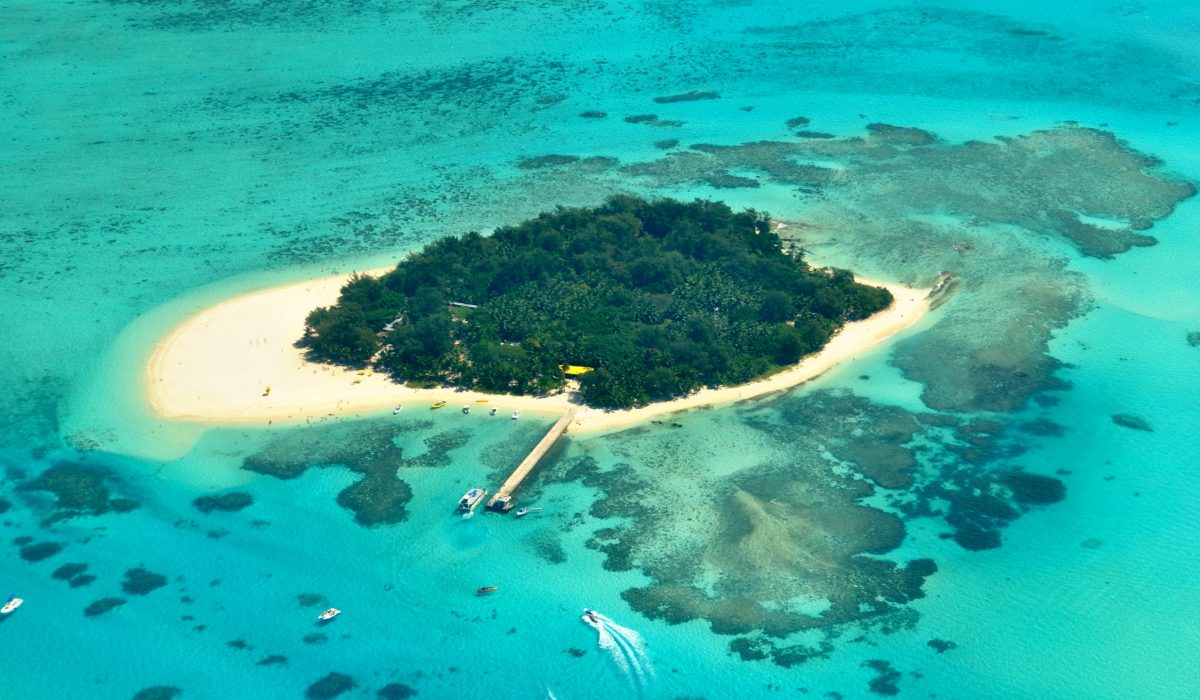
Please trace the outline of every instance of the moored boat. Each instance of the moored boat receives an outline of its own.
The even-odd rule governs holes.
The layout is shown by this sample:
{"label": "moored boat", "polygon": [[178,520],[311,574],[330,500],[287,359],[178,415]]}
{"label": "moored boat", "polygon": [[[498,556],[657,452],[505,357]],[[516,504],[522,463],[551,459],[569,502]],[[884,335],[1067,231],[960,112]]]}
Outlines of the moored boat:
{"label": "moored boat", "polygon": [[493,406],[490,410],[490,415],[494,416],[498,413],[498,408]]}
{"label": "moored boat", "polygon": [[318,615],[318,620],[322,622],[326,622],[331,620],[341,614],[341,610],[334,608],[330,608]]}
{"label": "moored boat", "polygon": [[437,409],[441,408],[445,406],[447,402],[445,401],[437,401],[431,405],[431,409]]}
{"label": "moored boat", "polygon": [[498,590],[498,586],[485,586],[477,589],[475,594],[480,596],[489,594],[497,590]]}
{"label": "moored boat", "polygon": [[521,410],[515,410],[511,415],[511,420],[515,420],[519,418],[521,414]]}
{"label": "moored boat", "polygon": [[468,490],[459,501],[456,512],[463,513],[468,513],[473,512],[476,507],[487,495],[487,489],[476,487]]}
{"label": "moored boat", "polygon": [[520,509],[515,513],[515,517],[521,517],[531,512],[544,510],[542,507],[525,507]]}
{"label": "moored boat", "polygon": [[471,410],[471,409],[470,405],[464,405],[462,409],[462,413],[465,414],[469,414]]}
{"label": "moored boat", "polygon": [[10,597],[10,598],[6,604],[0,609],[0,614],[7,615],[19,608],[24,602],[22,598],[16,597]]}
{"label": "moored boat", "polygon": [[400,413],[402,409],[402,405],[397,405],[393,410],[393,415],[398,414]]}

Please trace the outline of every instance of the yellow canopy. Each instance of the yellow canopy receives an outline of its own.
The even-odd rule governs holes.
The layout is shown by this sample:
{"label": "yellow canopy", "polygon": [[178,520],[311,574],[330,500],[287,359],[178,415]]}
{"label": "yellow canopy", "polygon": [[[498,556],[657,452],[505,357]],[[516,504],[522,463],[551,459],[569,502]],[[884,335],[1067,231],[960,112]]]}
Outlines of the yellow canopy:
{"label": "yellow canopy", "polygon": [[593,371],[594,368],[585,366],[569,365],[559,365],[559,368],[563,371],[565,375],[572,376],[578,376]]}

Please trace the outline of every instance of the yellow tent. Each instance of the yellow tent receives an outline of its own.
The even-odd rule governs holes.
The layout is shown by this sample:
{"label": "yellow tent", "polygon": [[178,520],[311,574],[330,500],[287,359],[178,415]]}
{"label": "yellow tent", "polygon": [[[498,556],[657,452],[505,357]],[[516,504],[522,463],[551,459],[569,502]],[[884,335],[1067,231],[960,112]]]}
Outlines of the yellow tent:
{"label": "yellow tent", "polygon": [[578,376],[593,371],[594,368],[585,366],[569,365],[558,365],[565,375],[570,376]]}

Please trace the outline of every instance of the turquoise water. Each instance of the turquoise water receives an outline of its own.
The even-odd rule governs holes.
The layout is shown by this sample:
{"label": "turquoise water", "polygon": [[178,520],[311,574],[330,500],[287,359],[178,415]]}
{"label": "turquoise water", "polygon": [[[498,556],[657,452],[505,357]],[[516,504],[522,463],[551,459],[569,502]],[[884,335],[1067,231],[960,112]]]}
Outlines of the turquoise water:
{"label": "turquoise water", "polygon": [[[1200,351],[1186,339],[1200,328],[1200,208],[1185,183],[1200,181],[1199,11],[1187,3],[952,3],[616,2],[192,2],[4,2],[0,8],[0,323],[7,330],[0,349],[2,465],[0,582],[28,602],[1,625],[5,698],[127,698],[155,685],[181,689],[183,698],[296,697],[331,671],[357,684],[341,697],[373,698],[390,683],[429,697],[761,697],[808,696],[1188,698],[1200,687],[1200,558],[1196,557]],[[385,264],[436,236],[512,222],[558,204],[591,204],[616,191],[718,198],[771,212],[816,260],[916,284],[952,269],[962,282],[950,300],[904,338],[783,396],[689,414],[614,434],[571,437],[522,495],[547,509],[526,518],[453,518],[448,507],[469,486],[496,483],[549,424],[450,414],[383,416],[307,427],[211,428],[158,422],[138,400],[136,378],[157,337],[200,307],[263,286]],[[336,499],[371,456],[321,446],[364,445],[394,460],[410,493],[401,522],[364,528]],[[110,496],[137,500],[136,510],[54,519],[53,496],[19,488],[63,462],[102,474]],[[1046,504],[1015,498],[1013,470],[1061,480],[1066,497]],[[233,490],[255,499],[242,511],[201,513],[192,500]],[[310,464],[288,481],[241,468],[258,458]],[[142,567],[167,579],[144,596],[122,590],[127,571]],[[611,617],[606,646],[578,616],[587,605]],[[86,564],[92,582],[52,575],[67,563]],[[314,627],[315,613],[333,604],[346,612],[331,625]],[[21,557],[43,541],[63,548],[39,562]],[[111,596],[127,602],[92,618],[83,609]],[[720,99],[654,102],[691,91],[717,91]],[[868,137],[871,122],[923,129]],[[1113,415],[1134,416],[1152,431],[1114,424]],[[1140,233],[1158,244],[1125,248]]]}

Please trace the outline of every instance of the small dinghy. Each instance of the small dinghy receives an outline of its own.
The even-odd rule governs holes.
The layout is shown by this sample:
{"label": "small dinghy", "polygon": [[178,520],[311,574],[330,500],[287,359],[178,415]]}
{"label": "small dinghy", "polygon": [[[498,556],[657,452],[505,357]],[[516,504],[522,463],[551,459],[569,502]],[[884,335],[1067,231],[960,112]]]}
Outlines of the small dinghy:
{"label": "small dinghy", "polygon": [[481,596],[486,595],[498,590],[498,586],[485,586],[477,589],[476,592],[476,596]]}
{"label": "small dinghy", "polygon": [[334,608],[330,608],[318,615],[318,621],[323,622],[327,622],[341,614],[341,610]]}

